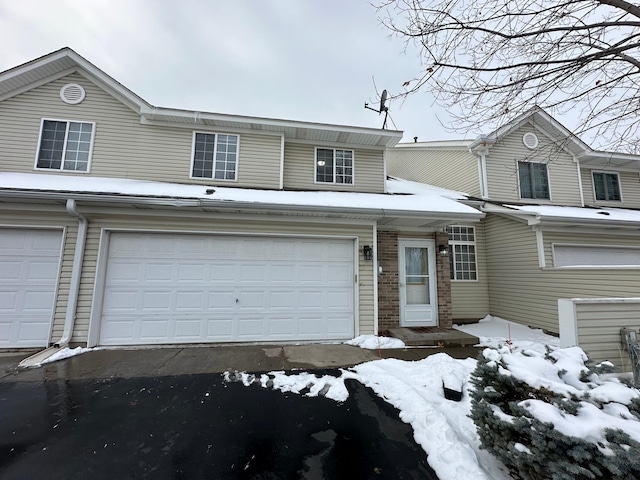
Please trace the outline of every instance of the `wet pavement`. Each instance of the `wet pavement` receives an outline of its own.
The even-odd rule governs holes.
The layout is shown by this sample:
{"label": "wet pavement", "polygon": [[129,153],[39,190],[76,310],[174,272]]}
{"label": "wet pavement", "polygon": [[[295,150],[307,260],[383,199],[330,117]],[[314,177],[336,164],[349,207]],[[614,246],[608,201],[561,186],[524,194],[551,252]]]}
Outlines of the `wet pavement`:
{"label": "wet pavement", "polygon": [[[144,376],[129,376],[90,378],[71,378],[55,374],[82,360],[83,355],[56,363],[58,371],[39,369],[39,379],[30,379],[19,374],[8,375],[0,384],[0,476],[3,480],[22,479],[240,479],[436,479],[424,452],[414,441],[411,427],[399,420],[397,411],[357,381],[347,380],[350,397],[342,404],[322,397],[312,398],[270,390],[259,386],[225,382],[220,373]],[[318,375],[332,372],[320,369]]]}

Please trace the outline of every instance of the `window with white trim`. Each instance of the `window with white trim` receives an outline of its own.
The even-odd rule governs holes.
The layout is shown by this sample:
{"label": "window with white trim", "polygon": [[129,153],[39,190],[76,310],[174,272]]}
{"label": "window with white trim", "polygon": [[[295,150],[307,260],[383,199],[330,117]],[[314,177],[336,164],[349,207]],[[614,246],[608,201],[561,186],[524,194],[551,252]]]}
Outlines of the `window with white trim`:
{"label": "window with white trim", "polygon": [[518,173],[520,189],[520,197],[530,199],[550,199],[547,164],[543,163],[528,162],[518,161]]}
{"label": "window with white trim", "polygon": [[353,150],[320,148],[316,148],[316,154],[315,163],[316,167],[315,174],[315,181],[320,183],[353,184],[354,173],[353,160],[354,155]]}
{"label": "window with white trim", "polygon": [[194,141],[192,165],[192,177],[222,180],[237,180],[237,166],[239,137],[235,135],[212,133],[204,133],[194,132]]}
{"label": "window with white trim", "polygon": [[91,122],[68,121],[64,120],[52,120],[42,119],[36,164],[36,169],[47,169],[84,172],[88,171],[92,148],[95,129],[95,123]]}
{"label": "window with white trim", "polygon": [[621,201],[620,185],[618,173],[597,172],[593,171],[592,174],[594,189],[595,199],[601,201]]}
{"label": "window with white trim", "polygon": [[449,237],[449,245],[450,277],[452,280],[473,281],[477,280],[476,236],[474,227],[457,226],[449,226],[447,230]]}

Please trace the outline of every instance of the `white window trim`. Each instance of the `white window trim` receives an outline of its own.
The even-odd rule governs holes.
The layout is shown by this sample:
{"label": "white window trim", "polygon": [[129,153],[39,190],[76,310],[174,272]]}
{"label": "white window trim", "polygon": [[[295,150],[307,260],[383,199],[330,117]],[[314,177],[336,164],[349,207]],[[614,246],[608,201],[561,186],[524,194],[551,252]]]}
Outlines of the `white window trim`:
{"label": "white window trim", "polygon": [[[538,160],[516,160],[516,179],[518,190],[518,195],[519,199],[523,201],[536,202],[552,202],[552,184],[549,169],[548,163]],[[521,189],[520,184],[520,176],[519,171],[521,162],[524,163],[537,163],[546,165],[547,176],[547,180],[549,191],[549,198],[530,198],[522,197]]]}
{"label": "white window trim", "polygon": [[[475,282],[479,282],[478,254],[477,235],[477,231],[474,226],[464,225],[449,225],[449,227],[468,228],[473,229],[474,240],[473,242],[469,241],[464,241],[448,240],[448,244],[452,247],[449,255],[454,255],[453,260],[454,265],[454,269],[453,273],[454,277],[449,280],[452,282],[471,283]],[[476,279],[456,279],[455,276],[455,245],[473,245],[475,254],[475,269]]]}
{"label": "white window trim", "polygon": [[640,254],[640,247],[631,245],[592,244],[564,243],[557,243],[551,243],[551,248],[553,265],[553,269],[564,270],[572,269],[579,270],[636,270],[640,269],[640,265],[583,265],[557,266],[556,255],[556,247],[575,247],[612,249],[637,250]]}
{"label": "white window trim", "polygon": [[[35,155],[34,170],[41,171],[52,171],[72,173],[82,174],[86,174],[90,172],[92,164],[92,156],[96,133],[96,122],[72,119],[48,118],[43,117],[41,120],[40,131]],[[64,169],[64,158],[66,151],[66,147],[68,132],[68,125],[72,122],[90,124],[92,125],[92,135],[88,155],[87,168],[85,171]],[[67,122],[67,128],[65,134],[64,145],[61,163],[61,167],[59,169],[38,167],[38,163],[42,138],[43,129],[45,121],[63,122]]]}
{"label": "white window trim", "polygon": [[[229,133],[214,131],[207,131],[199,130],[197,131],[193,131],[192,138],[191,158],[190,161],[189,178],[193,180],[222,182],[231,183],[237,183],[239,178],[240,150],[240,135],[236,133]],[[235,177],[234,179],[215,179],[215,151],[214,154],[214,162],[212,174],[212,177],[201,177],[193,176],[196,137],[197,134],[216,135],[215,146],[217,151],[218,135],[222,135],[235,136],[237,139],[237,143]]]}
{"label": "white window trim", "polygon": [[[355,150],[351,148],[335,147],[320,147],[316,146],[314,149],[313,170],[314,184],[323,185],[354,186],[356,182],[355,177]],[[336,150],[343,150],[352,152],[352,176],[351,174],[352,182],[350,183],[336,183],[336,168],[335,164],[336,160]],[[317,180],[317,153],[318,149],[329,150],[333,150],[333,182],[322,182]]]}
{"label": "white window trim", "polygon": [[[591,170],[591,178],[592,190],[594,202],[599,202],[610,203],[618,205],[622,203],[623,201],[622,189],[622,185],[620,177],[619,172],[615,172],[599,170]],[[610,174],[618,176],[618,186],[619,190],[620,200],[598,200],[596,197],[595,184],[594,175],[595,173],[604,174]]]}

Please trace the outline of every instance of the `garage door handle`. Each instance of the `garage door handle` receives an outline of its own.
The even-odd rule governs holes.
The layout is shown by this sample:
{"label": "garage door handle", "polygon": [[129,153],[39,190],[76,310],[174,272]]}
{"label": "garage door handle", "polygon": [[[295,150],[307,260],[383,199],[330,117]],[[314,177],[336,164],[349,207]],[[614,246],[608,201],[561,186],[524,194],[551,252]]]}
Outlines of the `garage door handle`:
{"label": "garage door handle", "polygon": [[238,303],[239,301],[238,297],[237,299],[236,297],[235,302]]}

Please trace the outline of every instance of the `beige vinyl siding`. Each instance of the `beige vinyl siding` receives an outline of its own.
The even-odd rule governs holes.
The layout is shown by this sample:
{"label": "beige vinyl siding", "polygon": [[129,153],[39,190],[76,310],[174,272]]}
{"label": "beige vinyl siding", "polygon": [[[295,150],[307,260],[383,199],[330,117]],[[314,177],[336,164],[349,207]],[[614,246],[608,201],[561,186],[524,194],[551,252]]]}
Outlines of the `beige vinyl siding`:
{"label": "beige vinyl siding", "polygon": [[451,289],[453,321],[478,320],[484,317],[490,313],[489,298],[489,292],[486,249],[485,229],[483,221],[472,225],[475,229],[476,239],[476,249],[477,269],[478,281],[451,281]]}
{"label": "beige vinyl siding", "polygon": [[[550,201],[538,199],[520,199],[519,192],[517,165],[517,161],[526,161],[546,163],[548,167],[548,175],[551,199],[550,204],[581,206],[578,170],[572,157],[563,149],[552,143],[543,133],[538,131],[532,125],[526,125],[516,130],[499,141],[490,148],[487,158],[488,195],[492,200],[508,202],[539,203],[545,203]],[[524,146],[522,139],[523,135],[528,132],[536,133],[540,142],[537,149],[531,150]]]}
{"label": "beige vinyl siding", "polygon": [[0,226],[51,227],[65,229],[65,235],[63,239],[63,253],[55,304],[54,320],[50,339],[50,343],[54,342],[61,338],[64,328],[69,289],[76,240],[78,221],[64,213],[64,209],[60,208],[47,209],[46,214],[42,206],[35,206],[31,207],[24,205],[18,210],[0,210]]}
{"label": "beige vinyl siding", "polygon": [[384,193],[384,163],[382,150],[355,149],[343,147],[354,151],[354,184],[315,183],[315,148],[344,148],[328,145],[315,145],[285,142],[284,176],[284,189],[345,191],[379,193]]}
{"label": "beige vinyl siding", "polygon": [[593,362],[611,361],[623,371],[631,371],[631,363],[628,353],[622,350],[620,330],[623,326],[636,330],[640,329],[640,301],[632,302],[591,302],[587,301],[577,301],[575,305],[578,330],[578,344],[587,354]]}
{"label": "beige vinyl siding", "polygon": [[[535,233],[526,224],[494,215],[489,215],[486,220],[487,259],[489,268],[489,294],[492,314],[510,320],[555,332],[559,332],[557,304],[558,298],[621,297],[640,297],[640,269],[569,269],[539,268]],[[638,245],[640,240],[637,236],[621,237],[575,233],[565,234],[544,232],[544,240],[546,265],[552,267],[551,243],[566,243],[616,245]]]}
{"label": "beige vinyl siding", "polygon": [[554,332],[558,332],[557,305],[557,295],[545,285],[545,273],[539,268],[535,233],[526,224],[494,215],[488,215],[485,220],[486,248],[489,279],[489,293],[491,314],[509,320]]}
{"label": "beige vinyl siding", "polygon": [[[186,128],[142,125],[140,116],[79,74],[73,74],[7,100],[0,102],[0,134],[3,140],[0,150],[1,171],[12,172],[99,176],[198,184],[240,186],[264,188],[279,188],[281,141],[280,137],[248,134],[239,134],[238,182],[218,181],[211,179],[190,179],[193,131],[208,131],[200,128]],[[95,122],[95,136],[90,172],[86,173],[63,172],[34,169],[37,148],[42,118]],[[86,99],[78,105],[66,105],[59,97],[60,88],[67,83],[78,83],[86,89]]]}
{"label": "beige vinyl siding", "polygon": [[[613,170],[603,169],[581,169],[582,180],[585,205],[606,206],[625,208],[640,208],[640,172],[618,172]],[[592,171],[612,173],[618,173],[622,198],[622,202],[614,201],[598,201],[595,199]]]}
{"label": "beige vinyl siding", "polygon": [[[147,231],[206,232],[216,233],[286,235],[334,236],[357,237],[360,245],[373,244],[373,226],[361,225],[335,224],[289,221],[285,219],[268,221],[243,218],[239,217],[235,220],[206,216],[187,218],[183,216],[175,217],[128,215],[124,212],[120,215],[92,214],[90,210],[84,209],[89,221],[89,228],[84,261],[76,325],[73,338],[74,342],[87,343],[95,281],[96,270],[101,232],[103,228]],[[361,254],[358,254],[358,288],[355,293],[359,316],[356,329],[361,334],[374,334],[374,262],[364,260]]]}
{"label": "beige vinyl siding", "polygon": [[480,190],[478,164],[478,159],[465,150],[439,150],[415,147],[390,148],[386,151],[387,175],[463,192],[473,196],[480,196]]}

